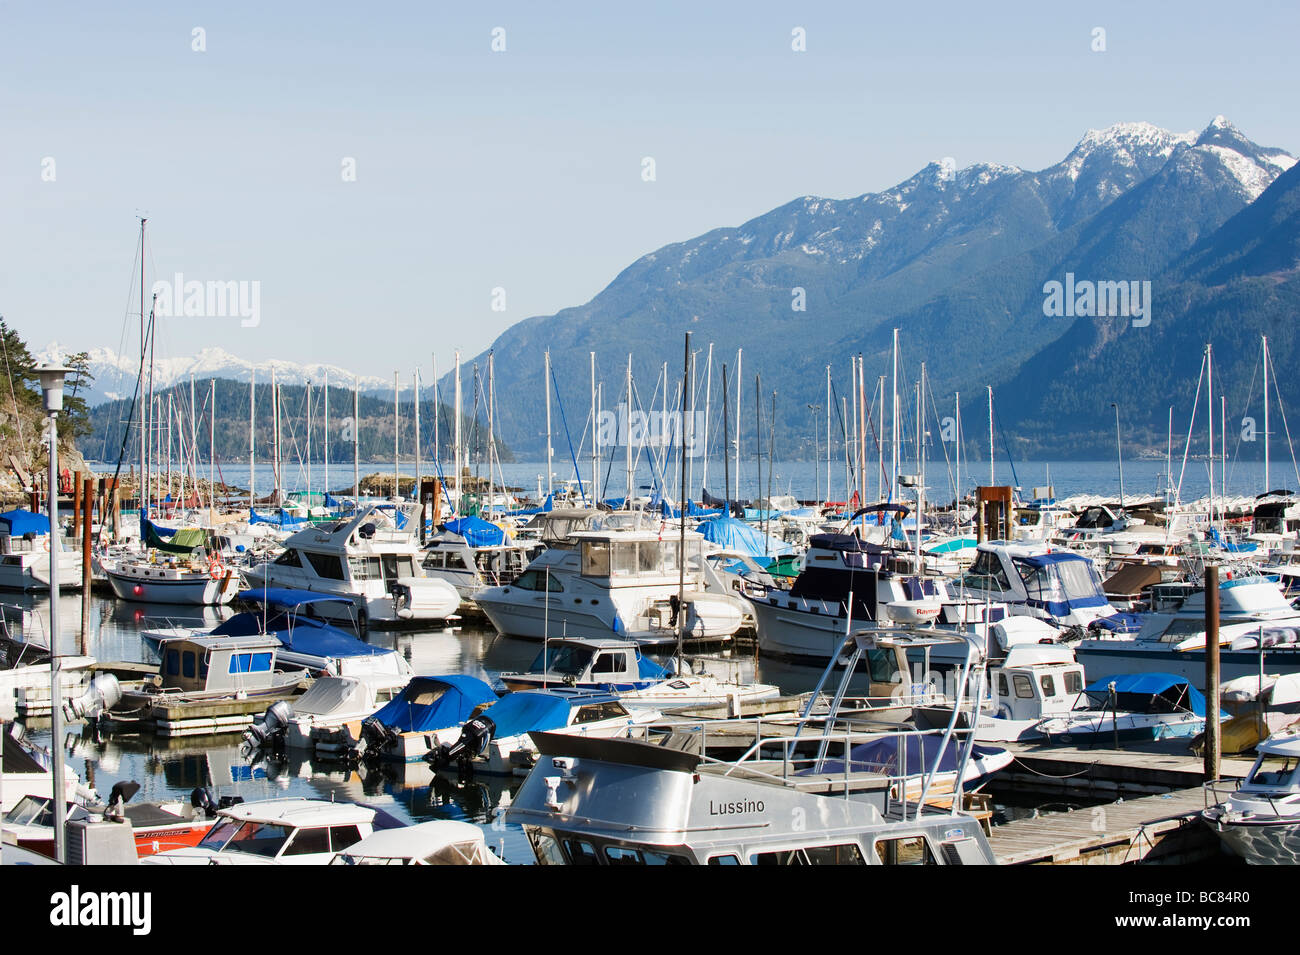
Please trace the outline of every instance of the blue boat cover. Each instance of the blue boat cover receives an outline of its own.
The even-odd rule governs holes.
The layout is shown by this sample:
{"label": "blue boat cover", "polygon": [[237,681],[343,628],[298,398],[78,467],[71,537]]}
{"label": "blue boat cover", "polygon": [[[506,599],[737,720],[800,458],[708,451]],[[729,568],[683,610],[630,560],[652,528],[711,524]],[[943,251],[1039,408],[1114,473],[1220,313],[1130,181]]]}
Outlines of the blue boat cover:
{"label": "blue boat cover", "polygon": [[400,694],[375,713],[373,718],[397,732],[427,732],[454,727],[464,723],[473,713],[476,708],[484,704],[496,704],[497,696],[488,684],[478,678],[463,674],[433,677],[416,676]]}
{"label": "blue boat cover", "polygon": [[[1204,695],[1185,678],[1167,673],[1149,672],[1143,673],[1112,675],[1095,680],[1085,688],[1085,693],[1095,700],[1104,701],[1108,696],[1108,685],[1114,682],[1120,708],[1135,711],[1147,712],[1150,707],[1141,707],[1142,701],[1134,697],[1150,698],[1159,696],[1183,710],[1189,710],[1196,716],[1204,717],[1206,713],[1206,701]],[[1127,694],[1129,699],[1122,699]]]}
{"label": "blue boat cover", "polygon": [[242,600],[253,603],[266,604],[277,607],[289,608],[318,603],[337,602],[352,603],[351,598],[346,596],[318,593],[307,590],[291,588],[276,588],[268,587],[245,590],[238,593],[238,597]]}
{"label": "blue boat cover", "polygon": [[49,521],[48,516],[19,508],[0,514],[0,522],[6,524],[10,537],[21,537],[27,533],[40,534],[49,534]]}
{"label": "blue boat cover", "polygon": [[496,726],[494,737],[499,738],[521,735],[531,731],[543,731],[561,728],[567,724],[571,701],[561,696],[542,691],[517,691],[508,694],[490,708],[486,715],[492,719]]}
{"label": "blue boat cover", "polygon": [[446,522],[442,527],[450,532],[464,537],[470,547],[500,546],[506,543],[508,539],[506,532],[500,527],[477,516],[468,516]]}
{"label": "blue boat cover", "polygon": [[701,523],[697,529],[707,540],[724,548],[739,551],[755,557],[764,556],[783,556],[794,552],[794,548],[785,542],[769,535],[765,535],[759,530],[735,518],[720,516]]}
{"label": "blue boat cover", "polygon": [[1137,633],[1141,628],[1141,618],[1138,614],[1130,613],[1115,613],[1108,616],[1099,618],[1089,625],[1112,632],[1123,633]]}
{"label": "blue boat cover", "polygon": [[653,661],[643,656],[639,656],[637,661],[638,665],[638,674],[642,680],[659,680],[668,678],[671,674],[668,668]]}
{"label": "blue boat cover", "polygon": [[283,509],[279,509],[277,516],[269,516],[260,514],[254,509],[250,508],[249,524],[269,524],[282,527],[296,527],[308,523],[307,519],[293,516],[286,513]]}

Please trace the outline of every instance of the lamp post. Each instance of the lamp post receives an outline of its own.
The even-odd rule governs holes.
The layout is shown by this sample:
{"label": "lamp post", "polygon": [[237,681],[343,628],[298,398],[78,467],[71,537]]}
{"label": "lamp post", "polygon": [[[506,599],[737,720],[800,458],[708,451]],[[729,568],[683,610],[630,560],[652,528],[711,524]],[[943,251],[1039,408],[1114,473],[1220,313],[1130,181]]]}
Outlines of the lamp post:
{"label": "lamp post", "polygon": [[1121,510],[1124,510],[1124,488],[1122,462],[1122,449],[1120,433],[1120,424],[1119,413],[1117,403],[1112,402],[1111,406],[1115,411],[1117,443],[1117,453],[1119,474],[1120,492],[1120,502]]}
{"label": "lamp post", "polygon": [[66,859],[65,821],[66,813],[63,749],[62,743],[63,725],[61,704],[58,642],[59,632],[59,591],[58,482],[57,415],[63,406],[63,381],[72,369],[48,362],[36,368],[43,394],[44,406],[49,422],[49,456],[48,509],[50,544],[49,558],[50,613],[51,725],[51,765],[53,788],[55,860],[62,862]]}

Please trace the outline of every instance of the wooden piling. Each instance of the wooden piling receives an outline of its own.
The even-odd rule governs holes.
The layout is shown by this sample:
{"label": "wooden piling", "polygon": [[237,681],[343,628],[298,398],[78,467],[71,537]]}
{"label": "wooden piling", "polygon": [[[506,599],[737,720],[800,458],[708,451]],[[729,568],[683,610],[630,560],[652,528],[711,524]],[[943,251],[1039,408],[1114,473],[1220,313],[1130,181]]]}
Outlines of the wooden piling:
{"label": "wooden piling", "polygon": [[1204,758],[1204,772],[1207,780],[1215,780],[1219,777],[1221,742],[1221,731],[1219,717],[1220,652],[1219,641],[1219,570],[1217,566],[1211,566],[1206,569],[1204,584],[1205,588],[1206,680],[1205,688],[1206,710],[1206,724]]}

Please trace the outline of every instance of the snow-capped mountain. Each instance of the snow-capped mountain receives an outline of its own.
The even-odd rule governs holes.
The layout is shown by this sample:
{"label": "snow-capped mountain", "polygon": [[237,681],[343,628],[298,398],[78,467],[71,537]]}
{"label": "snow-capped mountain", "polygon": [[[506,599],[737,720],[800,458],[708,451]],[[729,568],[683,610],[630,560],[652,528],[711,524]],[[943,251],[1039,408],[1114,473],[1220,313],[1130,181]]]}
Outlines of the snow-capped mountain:
{"label": "snow-capped mountain", "polygon": [[[327,375],[331,383],[350,388],[356,386],[363,392],[391,389],[393,382],[373,376],[356,376],[339,366],[318,363],[307,364],[275,359],[255,362],[242,359],[218,347],[207,347],[194,356],[155,358],[153,366],[154,388],[161,389],[187,380],[192,376],[197,380],[216,377],[248,382],[255,372],[258,383],[269,383],[273,370],[277,381],[284,384],[323,383]],[[117,354],[111,348],[88,349],[91,371],[95,379],[87,397],[90,404],[130,396],[134,390],[139,367],[139,355]],[[63,360],[72,350],[55,341],[34,353],[38,361]]]}

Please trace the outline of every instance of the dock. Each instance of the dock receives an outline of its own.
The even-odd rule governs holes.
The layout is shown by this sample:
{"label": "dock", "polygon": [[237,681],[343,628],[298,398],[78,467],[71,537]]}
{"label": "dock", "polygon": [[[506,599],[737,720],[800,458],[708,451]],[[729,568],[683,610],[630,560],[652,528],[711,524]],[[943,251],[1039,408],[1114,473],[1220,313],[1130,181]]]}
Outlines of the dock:
{"label": "dock", "polygon": [[1184,864],[1216,859],[1221,853],[1218,838],[1199,816],[1205,805],[1205,793],[1198,787],[1010,822],[993,828],[989,841],[999,865],[1114,865],[1143,862],[1149,864]]}
{"label": "dock", "polygon": [[[1156,794],[1199,786],[1205,778],[1203,759],[1190,753],[1185,740],[1169,740],[1142,744],[1133,744],[1124,749],[1063,746],[1039,743],[999,743],[1015,755],[1015,761],[998,775],[999,782],[1013,784],[1016,790],[1106,797]],[[1253,758],[1222,757],[1220,763],[1220,779],[1243,779],[1253,763]]]}

